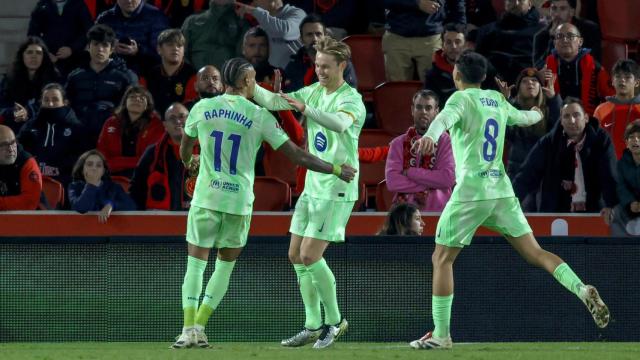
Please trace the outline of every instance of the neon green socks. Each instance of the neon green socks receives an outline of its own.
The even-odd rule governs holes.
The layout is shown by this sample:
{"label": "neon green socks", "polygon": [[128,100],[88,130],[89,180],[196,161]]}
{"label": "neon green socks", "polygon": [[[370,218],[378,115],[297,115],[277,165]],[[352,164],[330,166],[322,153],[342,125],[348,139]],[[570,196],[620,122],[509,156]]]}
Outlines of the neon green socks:
{"label": "neon green socks", "polygon": [[584,285],[577,275],[573,271],[568,264],[562,263],[554,270],[553,275],[555,279],[559,282],[567,289],[576,295],[576,296],[580,297],[580,290]]}
{"label": "neon green socks", "polygon": [[325,324],[330,325],[336,325],[342,320],[337,301],[335,277],[326,262],[324,258],[323,258],[318,261],[306,267],[307,270],[311,276],[314,286],[317,290],[325,310]]}
{"label": "neon green socks", "polygon": [[305,309],[305,328],[312,330],[320,329],[322,325],[322,319],[320,301],[318,293],[313,283],[311,275],[307,270],[306,266],[302,264],[293,264],[297,277],[300,291],[303,301]]}
{"label": "neon green socks", "polygon": [[184,328],[193,327],[194,323],[196,310],[198,306],[198,302],[202,289],[203,274],[207,265],[207,261],[189,256],[187,263],[187,270],[183,281],[182,290],[182,303],[184,315]]}
{"label": "neon green socks", "polygon": [[227,291],[231,274],[234,268],[236,261],[229,262],[216,258],[215,269],[207,285],[202,303],[198,310],[195,321],[196,326],[204,327],[212,313],[217,307]]}
{"label": "neon green socks", "polygon": [[453,298],[453,294],[446,296],[440,296],[432,295],[432,314],[434,326],[433,336],[439,338],[445,338],[449,336],[450,328],[451,311]]}

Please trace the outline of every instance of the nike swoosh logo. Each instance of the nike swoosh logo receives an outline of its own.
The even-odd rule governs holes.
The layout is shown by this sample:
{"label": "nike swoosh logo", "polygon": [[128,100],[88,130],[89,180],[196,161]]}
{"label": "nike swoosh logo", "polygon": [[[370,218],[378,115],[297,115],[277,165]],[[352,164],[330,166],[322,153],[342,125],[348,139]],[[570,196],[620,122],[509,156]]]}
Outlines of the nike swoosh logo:
{"label": "nike swoosh logo", "polygon": [[325,222],[323,222],[322,225],[318,231],[318,232],[322,232],[325,224]]}

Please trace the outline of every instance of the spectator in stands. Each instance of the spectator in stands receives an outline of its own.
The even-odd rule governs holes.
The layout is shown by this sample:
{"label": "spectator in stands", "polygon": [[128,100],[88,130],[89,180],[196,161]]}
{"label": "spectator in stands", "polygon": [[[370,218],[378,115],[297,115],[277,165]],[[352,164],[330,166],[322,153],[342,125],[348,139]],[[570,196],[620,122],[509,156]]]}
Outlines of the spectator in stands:
{"label": "spectator in stands", "polygon": [[415,205],[422,211],[442,211],[450,197],[455,181],[455,167],[450,138],[446,131],[442,134],[437,143],[437,148],[434,156],[416,154],[411,151],[413,142],[424,135],[435,117],[439,111],[439,100],[437,94],[429,90],[420,90],[413,97],[411,112],[414,124],[406,133],[397,137],[391,141],[390,148],[385,167],[385,175],[387,187],[391,192],[395,192],[393,203],[395,204],[407,202]]}
{"label": "spectator in stands", "polygon": [[148,72],[144,72],[144,78],[141,78],[141,82],[151,93],[155,102],[155,108],[159,113],[163,113],[172,102],[186,102],[194,99],[198,96],[195,91],[196,73],[195,69],[189,64],[184,61],[184,56],[185,38],[179,29],[167,29],[160,33],[158,37],[158,45],[157,50],[161,59],[161,64],[152,67]]}
{"label": "spectator in stands", "polygon": [[640,235],[640,118],[629,124],[625,129],[624,138],[627,147],[623,152],[621,159],[617,163],[617,193],[620,201],[614,212],[614,219],[611,225],[611,234],[617,236],[628,235],[632,235],[636,236]]}
{"label": "spectator in stands", "polygon": [[42,176],[35,160],[32,155],[27,152],[18,144],[14,133],[10,127],[4,125],[0,125],[0,211],[21,210],[34,210],[38,207],[42,186]]}
{"label": "spectator in stands", "polygon": [[[327,36],[327,30],[321,18],[316,14],[309,14],[304,18],[300,24],[300,39],[303,46],[291,58],[285,69],[285,73],[287,77],[284,87],[286,92],[292,92],[318,81],[315,69],[315,57],[316,51],[314,46],[325,36]],[[357,88],[357,79],[355,69],[351,61],[349,60],[343,74],[344,79],[352,88]]]}
{"label": "spectator in stands", "polygon": [[179,148],[184,132],[183,128],[189,113],[186,107],[180,103],[172,103],[165,113],[163,123],[166,132],[160,140],[146,149],[137,166],[131,181],[130,194],[136,203],[139,210],[146,210],[150,209],[179,211],[188,209],[195,184],[195,177],[191,177],[181,161],[179,155]]}
{"label": "spectator in stands", "polygon": [[27,123],[21,130],[18,136],[20,142],[35,158],[42,174],[60,182],[65,188],[71,181],[71,172],[76,158],[91,146],[86,143],[86,133],[84,127],[68,104],[63,87],[57,83],[50,83],[43,88],[40,103],[40,109],[35,118]]}
{"label": "spectator in stands", "polygon": [[306,14],[304,10],[288,4],[283,4],[283,0],[253,0],[253,6],[244,4],[240,2],[235,3],[240,9],[240,14],[249,13],[256,19],[260,27],[265,31],[268,36],[268,43],[269,53],[268,62],[273,66],[280,68],[285,68],[291,56],[295,54],[301,46],[299,26]]}
{"label": "spectator in stands", "polygon": [[[187,17],[193,14],[199,13],[209,8],[209,0],[153,0],[154,5],[163,12],[169,21],[169,26],[172,28],[180,28]],[[149,4],[153,2],[148,0]]]}
{"label": "spectator in stands", "polygon": [[87,130],[88,141],[95,145],[105,120],[111,115],[114,107],[120,100],[128,87],[137,83],[137,76],[127,68],[125,62],[118,58],[111,59],[116,39],[113,30],[105,25],[94,25],[88,33],[90,59],[88,63],[69,74],[66,86],[67,96],[76,114]]}
{"label": "spectator in stands", "polygon": [[263,82],[272,83],[275,69],[283,72],[283,70],[272,65],[268,60],[270,56],[270,46],[267,33],[259,27],[251,28],[245,33],[242,48],[242,56],[251,63],[256,73],[256,82]]}
{"label": "spectator in stands", "polygon": [[531,0],[505,0],[505,13],[502,18],[479,28],[476,41],[476,51],[485,56],[498,71],[504,81],[514,83],[517,76],[523,68],[532,67],[533,41],[534,35],[540,31],[544,25],[540,23],[540,16],[536,8],[532,6]]}
{"label": "spectator in stands", "polygon": [[443,48],[438,50],[434,54],[432,67],[426,72],[425,79],[425,89],[433,89],[444,104],[452,93],[456,91],[452,74],[455,62],[466,47],[466,38],[467,34],[465,25],[461,24],[448,23],[444,25],[444,30],[442,34],[442,40]]}
{"label": "spectator in stands", "polygon": [[496,21],[497,15],[492,3],[492,0],[465,0],[466,12],[466,17],[467,23],[471,29],[480,27],[489,23]]}
{"label": "spectator in stands", "polygon": [[98,141],[97,148],[104,156],[114,175],[131,176],[140,158],[147,147],[159,141],[165,132],[158,114],[154,109],[153,99],[148,90],[140,86],[134,86],[127,89],[114,115],[105,122]]}
{"label": "spectator in stands", "polygon": [[[511,180],[515,177],[530,150],[540,138],[553,129],[559,118],[562,101],[559,95],[555,93],[553,85],[553,77],[545,81],[544,74],[534,68],[526,68],[520,72],[515,85],[517,93],[512,99],[510,93],[513,87],[497,79],[503,94],[518,110],[528,110],[535,106],[543,112],[543,119],[535,124],[527,127],[518,127],[514,126],[506,128],[506,139],[509,145],[507,172]],[[525,211],[533,210],[524,207]]]}
{"label": "spectator in stands", "polygon": [[107,10],[113,7],[116,0],[84,0],[85,4],[88,9],[92,19],[94,22],[98,15]]}
{"label": "spectator in stands", "polygon": [[550,23],[538,32],[534,37],[534,45],[533,62],[536,67],[540,67],[544,66],[546,57],[551,54],[554,47],[554,42],[555,32],[559,26],[565,23],[570,23],[574,25],[583,36],[584,42],[584,47],[591,50],[590,54],[598,61],[601,61],[601,36],[599,26],[594,22],[576,17],[576,10],[577,0],[550,0],[550,15],[551,19]]}
{"label": "spectator in stands", "polygon": [[528,155],[513,183],[516,196],[522,201],[528,195],[540,192],[540,202],[536,211],[557,213],[564,212],[600,212],[608,224],[611,218],[611,209],[617,204],[616,185],[614,177],[615,169],[615,152],[610,138],[595,119],[590,119],[579,99],[568,97],[562,107],[560,122],[547,134],[538,141]]}
{"label": "spectator in stands", "polygon": [[89,150],[80,156],[74,166],[72,175],[73,181],[68,187],[69,197],[72,209],[81,213],[85,213],[89,211],[98,211],[98,221],[105,224],[113,211],[126,211],[135,210],[135,204],[120,185],[111,181],[111,177],[108,165],[103,155],[98,150]]}
{"label": "spectator in stands", "polygon": [[555,90],[562,98],[575,97],[581,99],[587,114],[592,115],[596,107],[601,103],[605,96],[613,95],[615,91],[611,85],[611,81],[607,72],[593,57],[588,50],[582,47],[583,41],[582,37],[576,26],[565,22],[557,28],[554,39],[555,48],[546,60],[547,73],[552,73],[556,75]]}
{"label": "spectator in stands", "polygon": [[91,16],[83,0],[39,0],[31,14],[28,31],[28,36],[37,36],[43,39],[50,51],[49,56],[52,61],[65,76],[72,70],[77,67],[86,44],[86,34],[93,23]]}
{"label": "spectator in stands", "polygon": [[419,209],[416,205],[409,203],[398,203],[391,208],[386,218],[382,228],[378,233],[378,235],[395,235],[418,236],[422,235],[423,229],[425,224]]}
{"label": "spectator in stands", "polygon": [[[448,99],[456,90],[452,75],[455,62],[463,51],[469,47],[467,40],[466,25],[449,23],[444,25],[444,30],[442,34],[442,38],[443,48],[434,52],[433,63],[431,69],[427,70],[425,77],[425,89],[429,89],[435,92],[439,97],[441,102],[445,104]],[[482,84],[482,89],[498,89],[495,81],[496,69],[489,63],[487,63],[487,75]]]}
{"label": "spectator in stands", "polygon": [[384,22],[384,4],[386,0],[348,1],[342,1],[330,0],[326,1],[310,0],[289,0],[287,2],[302,9],[308,14],[315,13],[321,16],[322,21],[327,28],[327,33],[337,40],[341,40],[349,34],[360,34],[368,32],[369,20],[383,24]]}
{"label": "spectator in stands", "polygon": [[186,108],[189,110],[201,99],[214,97],[223,93],[225,89],[221,79],[220,71],[214,65],[208,65],[203,67],[198,71],[196,81],[194,85],[197,94],[197,98],[185,103]]}
{"label": "spectator in stands", "polygon": [[384,53],[386,77],[388,81],[395,81],[412,80],[416,71],[421,81],[425,81],[426,70],[431,69],[433,54],[442,47],[441,34],[443,30],[443,24],[451,22],[455,23],[466,24],[465,7],[465,0],[448,0],[444,1],[428,0],[420,0],[416,1],[408,0],[399,1],[385,0],[385,6],[387,10],[387,30],[382,39],[382,48]]}
{"label": "spectator in stands", "polygon": [[112,28],[117,36],[114,52],[126,61],[128,67],[138,74],[141,74],[141,70],[150,64],[157,64],[160,60],[156,49],[158,36],[162,31],[168,28],[167,18],[155,7],[141,0],[116,0],[116,5],[98,16],[96,20],[96,24],[105,24]]}
{"label": "spectator in stands", "polygon": [[204,13],[191,15],[183,22],[182,31],[186,39],[185,58],[197,69],[210,64],[220,69],[225,61],[234,57],[239,56],[244,34],[249,27],[249,23],[243,18],[239,18],[234,11],[234,4],[226,0],[210,0],[209,9]]}
{"label": "spectator in stands", "polygon": [[640,92],[636,97],[635,94],[640,86],[640,66],[634,61],[630,59],[618,60],[612,69],[612,78],[615,95],[606,97],[607,101],[599,105],[594,112],[594,116],[600,121],[600,125],[608,132],[612,139],[616,152],[617,158],[620,159],[624,149],[628,147],[625,136],[623,136],[628,125],[636,119],[640,119]]}
{"label": "spectator in stands", "polygon": [[18,133],[21,127],[34,116],[37,111],[41,88],[51,82],[56,82],[61,80],[60,74],[48,56],[49,50],[43,41],[37,37],[29,36],[19,47],[9,72],[5,75],[0,86],[0,123],[10,127],[14,133]]}

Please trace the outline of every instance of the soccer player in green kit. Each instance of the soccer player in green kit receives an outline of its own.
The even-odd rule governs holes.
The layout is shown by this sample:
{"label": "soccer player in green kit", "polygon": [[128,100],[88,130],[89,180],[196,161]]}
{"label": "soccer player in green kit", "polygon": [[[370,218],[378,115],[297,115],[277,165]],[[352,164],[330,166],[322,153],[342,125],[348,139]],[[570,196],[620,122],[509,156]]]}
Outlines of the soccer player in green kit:
{"label": "soccer player in green kit", "polygon": [[[314,342],[313,348],[319,349],[328,347],[347,330],[348,324],[338,308],[335,277],[323,257],[324,252],[331,242],[344,242],[345,228],[358,195],[358,184],[357,177],[349,185],[324,174],[308,171],[305,181],[305,188],[296,205],[290,228],[291,238],[288,254],[296,273],[305,309],[306,320],[303,330],[280,343],[284,346],[300,346]],[[346,163],[358,169],[358,138],[364,122],[366,112],[359,93],[345,82],[342,75],[351,53],[348,45],[325,36],[315,46],[317,51],[315,62],[318,82],[288,94],[276,94],[257,86],[254,95],[254,101],[270,110],[294,109],[306,116],[308,148],[311,153],[326,161],[333,163]],[[324,323],[321,316],[321,303],[325,312]]]}
{"label": "soccer player in green kit", "polygon": [[[347,165],[338,165],[321,160],[296,146],[283,131],[269,111],[254,104],[247,99],[252,97],[255,85],[255,71],[250,63],[241,58],[233,58],[224,63],[222,78],[227,88],[224,95],[199,101],[192,109],[186,122],[179,155],[188,169],[199,167],[194,194],[188,216],[186,239],[188,243],[188,254],[187,269],[182,287],[182,303],[184,315],[184,328],[172,348],[209,347],[204,328],[210,316],[225,295],[236,260],[246,243],[254,198],[253,188],[256,154],[264,140],[275,149],[283,152],[293,162],[314,171],[321,172],[345,184],[354,179],[356,169]],[[204,272],[211,248],[218,248],[214,272],[207,285],[202,303],[198,306]],[[193,158],[192,150],[197,140],[200,144],[201,153],[198,159]]]}
{"label": "soccer player in green kit", "polygon": [[594,286],[584,284],[566,263],[556,255],[542,249],[537,242],[516,198],[502,161],[505,127],[509,125],[529,126],[542,119],[541,110],[535,107],[530,111],[518,111],[497,91],[479,89],[486,75],[486,59],[478,54],[470,51],[462,54],[456,62],[453,75],[457,91],[449,98],[444,108],[433,121],[426,134],[414,144],[413,150],[423,153],[433,153],[435,142],[444,131],[449,130],[456,164],[456,186],[439,220],[436,231],[436,246],[432,256],[433,270],[432,315],[435,328],[420,339],[411,342],[410,346],[417,349],[449,349],[453,346],[450,334],[450,321],[453,298],[453,263],[463,247],[469,245],[477,228],[482,225],[502,234],[526,261],[549,272],[566,288],[577,296],[587,307],[599,327],[606,327],[609,321],[609,312]]}

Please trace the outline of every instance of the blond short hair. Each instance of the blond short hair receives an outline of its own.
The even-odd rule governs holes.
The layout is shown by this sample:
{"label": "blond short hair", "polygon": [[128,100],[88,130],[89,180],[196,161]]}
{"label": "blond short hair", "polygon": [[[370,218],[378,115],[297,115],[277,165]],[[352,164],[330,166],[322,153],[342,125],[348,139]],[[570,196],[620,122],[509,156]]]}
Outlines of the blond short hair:
{"label": "blond short hair", "polygon": [[334,39],[328,36],[325,36],[314,46],[317,51],[326,54],[334,56],[338,63],[350,60],[351,56],[351,51],[349,46],[345,43]]}

